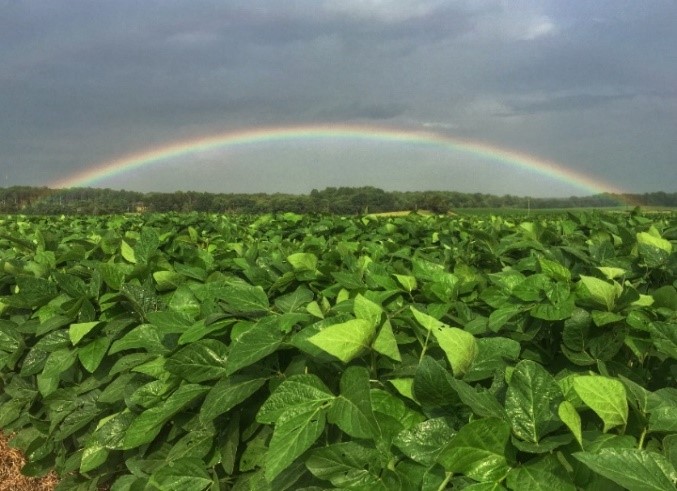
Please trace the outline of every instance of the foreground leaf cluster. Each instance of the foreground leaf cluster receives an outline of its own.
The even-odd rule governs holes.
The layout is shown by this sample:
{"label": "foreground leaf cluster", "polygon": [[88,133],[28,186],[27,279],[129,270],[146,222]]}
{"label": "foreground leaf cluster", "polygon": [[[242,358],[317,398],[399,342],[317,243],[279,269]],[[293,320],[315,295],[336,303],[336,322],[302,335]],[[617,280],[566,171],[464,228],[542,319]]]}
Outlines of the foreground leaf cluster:
{"label": "foreground leaf cluster", "polygon": [[521,217],[316,217],[291,214],[230,217],[219,215],[162,215],[73,218],[4,217],[0,219],[0,430],[15,434],[13,444],[29,458],[24,473],[38,476],[53,468],[62,476],[61,489],[162,490],[234,490],[335,489],[370,490],[673,489],[677,480],[677,216],[668,214],[646,215],[630,213]]}

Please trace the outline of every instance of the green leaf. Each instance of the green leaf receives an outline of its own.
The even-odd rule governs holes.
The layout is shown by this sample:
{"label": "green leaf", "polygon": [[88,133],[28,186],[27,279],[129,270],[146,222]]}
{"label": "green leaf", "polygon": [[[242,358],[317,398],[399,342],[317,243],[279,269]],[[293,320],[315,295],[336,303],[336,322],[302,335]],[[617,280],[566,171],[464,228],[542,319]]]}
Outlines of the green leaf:
{"label": "green leaf", "polygon": [[640,232],[636,234],[639,255],[644,259],[648,267],[657,267],[665,263],[672,251],[672,246],[671,242],[665,239],[658,237],[646,232]]}
{"label": "green leaf", "polygon": [[455,379],[449,379],[449,382],[460,398],[463,403],[469,407],[477,415],[481,417],[490,417],[504,419],[506,414],[504,409],[493,394],[487,390],[482,388],[476,389],[463,381]]}
{"label": "green leaf", "polygon": [[312,446],[324,431],[326,409],[319,406],[305,408],[289,409],[278,418],[266,455],[265,464],[265,476],[267,481],[271,482],[297,458]]}
{"label": "green leaf", "polygon": [[604,433],[615,426],[626,426],[628,417],[628,407],[625,389],[621,381],[607,377],[595,375],[576,376],[573,381],[574,389],[584,403],[589,407],[601,418],[604,423]]}
{"label": "green leaf", "polygon": [[[413,393],[415,400],[425,407],[445,406],[452,405],[458,401],[456,394],[451,385],[452,376],[444,366],[431,357],[426,355],[420,362],[416,370],[413,385]],[[399,389],[396,379],[389,381]]]}
{"label": "green leaf", "polygon": [[127,261],[135,265],[137,261],[134,252],[134,250],[126,241],[122,240],[120,246],[120,252],[123,258]]}
{"label": "green leaf", "polygon": [[323,406],[329,407],[329,404],[335,397],[317,376],[308,374],[294,375],[281,383],[264,403],[257,413],[256,420],[261,423],[274,423],[284,414],[288,411],[299,412]]}
{"label": "green leaf", "polygon": [[269,310],[269,303],[268,298],[264,290],[260,286],[240,285],[232,285],[225,288],[221,296],[227,311],[238,314],[262,314]]}
{"label": "green leaf", "polygon": [[200,420],[205,423],[215,419],[216,417],[229,411],[238,404],[244,401],[264,385],[266,378],[254,378],[249,375],[235,375],[223,378],[212,387],[207,394],[200,411]]}
{"label": "green leaf", "polygon": [[473,335],[461,329],[448,327],[443,323],[411,306],[410,308],[418,322],[425,328],[431,331],[443,351],[444,351],[451,366],[454,376],[460,378],[467,372],[477,355],[478,350],[477,343]]}
{"label": "green leaf", "polygon": [[149,485],[154,486],[163,491],[183,491],[187,490],[196,491],[201,491],[207,489],[213,482],[207,471],[204,463],[201,459],[188,457],[185,457],[180,459],[169,462],[164,465],[159,466],[157,470],[150,476]]}
{"label": "green leaf", "polygon": [[563,395],[559,386],[552,375],[539,364],[529,360],[522,360],[515,368],[509,381],[505,404],[505,409],[515,434],[522,439],[529,442],[536,443],[545,435],[558,428],[561,424],[557,415],[558,406],[563,399]]}
{"label": "green leaf", "polygon": [[314,272],[317,268],[318,259],[313,253],[306,253],[300,252],[292,254],[287,257],[287,261],[291,264],[295,271],[309,271]]}
{"label": "green leaf", "polygon": [[654,299],[654,306],[667,308],[674,311],[677,311],[677,290],[674,286],[670,285],[666,285],[657,289],[651,294]]}
{"label": "green leaf", "polygon": [[508,423],[494,418],[487,418],[474,421],[462,426],[458,433],[440,454],[438,461],[448,472],[459,473],[478,481],[500,481],[507,475],[509,468],[507,457],[507,449],[511,431]]}
{"label": "green leaf", "polygon": [[377,336],[372,345],[373,350],[395,361],[401,362],[402,360],[397,341],[394,335],[390,321],[386,320],[381,327]]}
{"label": "green leaf", "polygon": [[603,280],[593,277],[581,275],[578,290],[578,296],[582,299],[604,308],[608,311],[612,311],[616,300],[620,295],[619,286],[617,283],[611,284]]}
{"label": "green leaf", "polygon": [[410,292],[414,291],[417,287],[417,281],[415,277],[407,275],[394,274],[395,277],[400,284],[406,291]]}
{"label": "green leaf", "polygon": [[539,257],[538,262],[542,273],[557,281],[567,282],[571,280],[571,274],[570,270],[558,262],[544,258],[545,257]]}
{"label": "green leaf", "polygon": [[354,309],[355,317],[359,319],[363,319],[369,322],[375,329],[380,323],[380,321],[383,310],[379,305],[373,302],[359,293],[354,300]]}
{"label": "green leaf", "polygon": [[185,281],[185,277],[178,273],[171,271],[163,271],[157,271],[152,274],[153,278],[156,282],[158,291],[169,291],[174,290]]}
{"label": "green leaf", "polygon": [[231,345],[226,366],[226,374],[230,375],[243,368],[251,365],[272,353],[276,351],[284,339],[284,334],[278,329],[268,323],[260,322],[234,340]]}
{"label": "green leaf", "polygon": [[89,373],[93,373],[99,366],[103,360],[107,352],[111,342],[107,337],[100,337],[95,339],[86,345],[79,348],[78,353],[78,357],[83,366]]}
{"label": "green leaf", "polygon": [[293,292],[276,298],[274,302],[275,306],[281,311],[285,313],[290,313],[300,311],[310,302],[314,299],[314,293],[304,286],[301,286]]}
{"label": "green leaf", "polygon": [[597,453],[579,452],[572,454],[579,460],[595,472],[615,482],[630,491],[664,491],[674,489],[677,482],[677,473],[671,463],[663,456],[654,452],[644,450],[627,448],[604,448]]}
{"label": "green leaf", "polygon": [[77,345],[82,338],[96,327],[102,323],[99,321],[93,321],[95,322],[75,323],[70,325],[69,330],[69,337],[73,345]]}
{"label": "green leaf", "polygon": [[160,432],[165,423],[174,415],[188,406],[207,391],[207,387],[195,384],[182,385],[164,401],[157,406],[148,409],[136,417],[129,426],[126,432],[124,442],[123,449],[132,449],[153,441]]}
{"label": "green leaf", "polygon": [[306,465],[312,474],[320,479],[330,481],[333,486],[340,489],[375,490],[382,489],[386,491],[380,479],[381,469],[378,465],[380,454],[376,449],[365,447],[356,442],[344,442],[330,445],[326,447],[313,450],[306,461]]}
{"label": "green leaf", "polygon": [[368,347],[372,338],[375,333],[375,326],[370,322],[363,319],[353,319],[342,323],[330,325],[308,339],[309,342],[326,352],[346,363],[358,356]]}
{"label": "green leaf", "polygon": [[340,386],[340,394],[334,400],[328,414],[329,422],[335,424],[347,434],[355,438],[376,439],[381,433],[372,411],[369,382],[369,371],[363,367],[352,366],[347,368],[341,377]]}
{"label": "green leaf", "polygon": [[412,428],[401,431],[395,438],[393,442],[403,453],[413,460],[425,465],[430,466],[436,462],[439,455],[448,445],[456,433],[445,418],[433,418],[420,423],[416,425]]}
{"label": "green leaf", "polygon": [[166,360],[165,367],[168,372],[175,374],[192,383],[199,383],[205,381],[219,378],[226,373],[226,364],[228,349],[226,345],[214,339],[203,339],[188,345],[181,349]]}
{"label": "green leaf", "polygon": [[552,491],[577,491],[571,477],[566,470],[554,455],[549,455],[542,458],[511,469],[507,476],[506,481],[509,488],[515,490]]}
{"label": "green leaf", "polygon": [[143,227],[139,238],[134,247],[134,252],[133,256],[136,261],[136,263],[144,265],[148,263],[158,247],[160,242],[157,232],[151,227]]}
{"label": "green leaf", "polygon": [[566,400],[561,402],[558,408],[558,416],[573,434],[581,447],[583,446],[583,439],[581,425],[581,419],[574,405]]}
{"label": "green leaf", "polygon": [[674,359],[677,359],[677,330],[674,323],[662,322],[651,322],[649,325],[651,336],[654,345],[658,350]]}

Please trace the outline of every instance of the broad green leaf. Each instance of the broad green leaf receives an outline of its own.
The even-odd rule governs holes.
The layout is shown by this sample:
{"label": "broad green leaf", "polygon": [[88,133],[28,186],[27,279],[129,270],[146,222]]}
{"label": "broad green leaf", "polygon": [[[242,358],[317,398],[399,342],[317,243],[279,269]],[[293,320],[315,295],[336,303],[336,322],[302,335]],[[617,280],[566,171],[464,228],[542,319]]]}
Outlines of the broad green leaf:
{"label": "broad green leaf", "polygon": [[134,250],[126,241],[122,240],[120,246],[120,252],[123,258],[127,261],[135,265],[137,261],[134,252]]}
{"label": "broad green leaf", "polygon": [[77,345],[82,338],[96,327],[102,323],[99,321],[93,321],[95,322],[75,323],[70,325],[69,330],[69,337],[73,345]]}
{"label": "broad green leaf", "polygon": [[666,285],[657,289],[651,294],[654,299],[654,305],[657,307],[662,307],[677,311],[677,290],[674,286],[670,285]]}
{"label": "broad green leaf", "polygon": [[126,449],[132,449],[153,441],[157,436],[166,422],[174,415],[188,406],[207,391],[207,387],[196,384],[187,384],[180,387],[163,402],[157,406],[148,409],[136,417],[131,423],[126,431],[123,448]]}
{"label": "broad green leaf", "polygon": [[328,414],[329,422],[335,424],[347,434],[355,438],[375,439],[381,434],[372,410],[370,393],[369,372],[365,367],[352,366],[347,368],[341,377],[340,386],[340,394],[334,400]]}
{"label": "broad green leaf", "polygon": [[160,240],[158,235],[154,228],[150,227],[143,227],[139,238],[134,247],[134,252],[133,256],[137,263],[144,265],[147,264],[159,246]]}
{"label": "broad green leaf", "polygon": [[581,447],[583,446],[583,439],[581,425],[581,419],[574,405],[566,400],[561,402],[558,408],[558,416],[573,434]]}
{"label": "broad green leaf", "polygon": [[402,360],[397,341],[394,335],[390,321],[386,320],[381,327],[377,336],[372,345],[373,350],[395,361],[401,362]]}
{"label": "broad green leaf", "polygon": [[657,267],[664,263],[672,252],[672,246],[671,242],[665,239],[658,237],[646,232],[639,232],[636,237],[637,237],[638,252],[649,267]]}
{"label": "broad green leaf", "polygon": [[82,365],[89,373],[93,373],[99,366],[107,353],[111,341],[106,337],[100,337],[95,339],[86,345],[80,347],[78,351],[78,357]]}
{"label": "broad green leaf", "polygon": [[455,377],[460,378],[467,372],[477,355],[478,349],[475,337],[471,334],[461,329],[448,327],[443,323],[431,316],[422,312],[411,306],[411,310],[419,324],[431,332],[444,352],[452,368],[453,373]]}
{"label": "broad green leaf", "polygon": [[458,433],[440,454],[437,461],[449,472],[462,474],[477,481],[499,481],[503,479],[510,469],[507,455],[511,428],[508,423],[494,418],[487,418],[474,421],[462,426]]}
{"label": "broad green leaf", "polygon": [[395,438],[393,442],[403,453],[413,460],[422,464],[430,466],[436,462],[441,451],[445,449],[456,433],[447,420],[443,418],[433,418],[420,423],[410,429],[406,429],[400,432]]}
{"label": "broad green leaf", "polygon": [[60,349],[49,354],[46,359],[43,370],[37,377],[37,386],[40,393],[43,397],[46,397],[57,389],[61,375],[69,369],[75,362],[77,358],[77,352],[66,349]]}
{"label": "broad green leaf", "polygon": [[201,491],[206,489],[211,486],[213,482],[206,469],[204,462],[200,458],[185,457],[181,459],[175,460],[168,464],[160,466],[150,477],[149,484],[163,491],[183,491],[187,490],[196,491]]}
{"label": "broad green leaf", "polygon": [[601,418],[604,423],[604,433],[615,426],[626,426],[628,417],[628,407],[625,389],[621,381],[607,377],[595,375],[587,375],[574,377],[573,384],[576,392],[585,404],[589,407]]}
{"label": "broad green leaf", "polygon": [[610,280],[621,277],[627,274],[629,272],[624,269],[615,267],[597,267],[598,270],[603,273],[606,278]]}
{"label": "broad green leaf", "polygon": [[463,376],[468,370],[477,356],[478,350],[476,339],[473,335],[459,328],[443,328],[432,331],[434,335],[443,351],[444,351],[451,366],[454,376],[459,378]]}
{"label": "broad green leaf", "polygon": [[265,459],[265,479],[270,482],[289,466],[302,454],[311,447],[324,431],[326,410],[320,406],[311,406],[303,408],[291,409],[283,413],[277,420]]}
{"label": "broad green leaf", "polygon": [[162,292],[174,290],[179,286],[185,281],[185,277],[178,273],[171,271],[166,271],[157,271],[153,273],[153,278],[156,282],[158,291],[162,291]]}
{"label": "broad green leaf", "polygon": [[256,418],[259,423],[274,423],[288,411],[299,412],[323,406],[329,407],[329,404],[335,397],[317,376],[309,374],[293,375],[281,383],[259,409]]}
{"label": "broad green leaf", "polygon": [[98,271],[100,271],[103,280],[112,290],[119,290],[124,282],[126,274],[122,265],[114,263],[99,263],[97,266]]}
{"label": "broad green leaf", "polygon": [[677,404],[672,405],[663,405],[652,410],[649,419],[649,430],[653,432],[666,432],[677,433]]}
{"label": "broad green leaf", "polygon": [[223,378],[212,387],[207,394],[200,411],[200,420],[205,423],[210,421],[220,415],[230,411],[233,407],[247,399],[260,388],[262,387],[266,380],[265,378],[256,378],[246,375],[236,375]]}
{"label": "broad green leaf", "polygon": [[507,476],[506,481],[509,488],[515,490],[552,491],[576,491],[572,478],[554,455],[549,455],[542,458],[511,469]]}
{"label": "broad green leaf", "polygon": [[400,284],[406,291],[410,292],[414,291],[417,287],[417,281],[415,277],[407,275],[394,274],[394,276]]}
{"label": "broad green leaf", "polygon": [[311,253],[307,253],[299,252],[287,256],[287,260],[292,266],[296,271],[314,271],[317,269],[318,259],[315,255]]}
{"label": "broad green leaf", "polygon": [[370,322],[363,319],[353,319],[342,323],[330,325],[308,339],[309,342],[326,352],[347,363],[362,353],[369,345],[372,338],[375,333],[375,326]]}
{"label": "broad green leaf", "polygon": [[636,235],[638,243],[651,245],[668,253],[671,253],[673,249],[671,242],[658,236],[653,235],[647,232],[640,232]]}
{"label": "broad green leaf", "polygon": [[462,402],[469,407],[477,415],[481,417],[490,417],[503,419],[507,416],[503,407],[492,393],[485,389],[480,388],[476,389],[463,381],[451,378],[449,382],[452,387],[457,393]]}
{"label": "broad green leaf", "polygon": [[596,453],[586,452],[577,452],[572,455],[595,472],[617,483],[630,491],[663,491],[675,489],[677,482],[677,473],[671,463],[663,456],[654,452],[631,448],[605,448]]}
{"label": "broad green leaf", "polygon": [[226,373],[226,364],[228,349],[226,345],[214,339],[203,339],[188,345],[181,349],[166,360],[165,367],[168,372],[175,374],[191,383],[199,383],[207,380],[216,379],[220,377]]}
{"label": "broad green leaf", "polygon": [[675,327],[675,323],[663,322],[650,322],[649,326],[651,337],[656,348],[661,352],[677,360],[677,328]]}
{"label": "broad green leaf", "polygon": [[413,391],[414,378],[405,377],[407,378],[396,378],[388,380],[389,383],[392,384],[399,394],[413,401],[416,401]]}
{"label": "broad green leaf", "polygon": [[457,396],[451,385],[452,376],[445,367],[430,356],[425,356],[420,362],[416,370],[413,382],[413,394],[416,401],[425,407],[439,407],[452,405],[458,401]]}
{"label": "broad green leaf", "polygon": [[521,350],[521,346],[517,341],[503,337],[495,336],[493,337],[480,338],[476,340],[477,348],[477,354],[469,370],[464,377],[465,382],[472,382],[485,379],[490,378],[497,372],[505,369],[507,365],[517,361]]}
{"label": "broad green leaf", "polygon": [[205,429],[193,430],[187,433],[173,445],[168,454],[166,459],[170,463],[186,457],[191,457],[201,459],[205,458],[214,445],[216,436],[213,428],[209,430]]}
{"label": "broad green leaf", "polygon": [[377,304],[358,293],[354,300],[354,311],[356,319],[363,319],[369,322],[375,328],[379,325],[383,309]]}
{"label": "broad green leaf", "polygon": [[243,368],[251,365],[272,353],[274,353],[283,341],[285,335],[278,329],[269,323],[261,322],[245,332],[234,340],[231,345],[226,364],[226,374],[230,375]]}
{"label": "broad green leaf", "polygon": [[603,280],[593,277],[581,275],[580,278],[578,293],[579,297],[585,300],[604,308],[608,311],[612,310],[620,293],[618,284],[611,284]]}
{"label": "broad green leaf", "polygon": [[314,293],[304,286],[301,286],[293,292],[276,298],[274,302],[275,306],[284,313],[289,313],[296,312],[306,307],[308,303],[312,301],[314,297]]}
{"label": "broad green leaf", "polygon": [[570,270],[558,262],[543,257],[539,257],[538,262],[542,273],[548,276],[556,281],[560,281],[567,282],[571,280],[571,274]]}
{"label": "broad green leaf", "polygon": [[227,311],[239,314],[263,314],[269,310],[269,301],[265,292],[260,286],[240,285],[233,285],[225,288],[221,299],[225,302]]}
{"label": "broad green leaf", "polygon": [[515,368],[508,384],[505,403],[505,409],[515,434],[527,442],[538,443],[543,436],[558,428],[561,424],[557,414],[558,407],[563,398],[562,391],[552,375],[541,365],[533,361],[523,359]]}
{"label": "broad green leaf", "polygon": [[384,489],[383,484],[380,480],[381,469],[378,465],[380,458],[379,452],[375,449],[365,447],[356,442],[347,442],[334,444],[314,450],[312,452],[306,461],[306,465],[312,474],[320,479],[330,481],[332,485],[340,489],[358,489],[371,490]]}

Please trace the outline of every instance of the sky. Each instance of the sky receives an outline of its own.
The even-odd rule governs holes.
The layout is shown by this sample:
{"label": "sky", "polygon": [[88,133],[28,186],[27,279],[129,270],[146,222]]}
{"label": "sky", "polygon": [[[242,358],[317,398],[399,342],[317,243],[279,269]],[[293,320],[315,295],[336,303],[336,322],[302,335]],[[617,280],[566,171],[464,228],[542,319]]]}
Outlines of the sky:
{"label": "sky", "polygon": [[[48,186],[59,183],[144,191],[275,192],[307,193],[314,188],[369,185],[389,190],[443,190],[538,196],[584,195],[610,189],[638,193],[677,190],[677,0],[227,0],[223,1],[179,0],[0,0],[0,188],[17,185]],[[133,155],[200,138],[265,127],[282,128],[344,125],[388,131],[425,132],[523,154],[585,177],[592,186],[447,148],[378,140],[290,139],[219,148],[167,159],[83,183],[73,177]]]}

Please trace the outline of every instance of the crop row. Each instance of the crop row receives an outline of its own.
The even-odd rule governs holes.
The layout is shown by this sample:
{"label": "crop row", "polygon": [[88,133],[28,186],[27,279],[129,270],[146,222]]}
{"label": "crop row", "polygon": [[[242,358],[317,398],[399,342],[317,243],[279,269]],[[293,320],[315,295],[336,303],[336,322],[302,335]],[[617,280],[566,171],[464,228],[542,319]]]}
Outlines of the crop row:
{"label": "crop row", "polygon": [[169,214],[71,218],[0,217],[0,427],[27,456],[26,475],[41,475],[54,468],[62,478],[61,489],[162,490],[234,490],[335,489],[370,490],[674,489],[677,475],[677,215],[647,215],[629,213],[520,217],[335,217],[288,214],[253,216]]}

